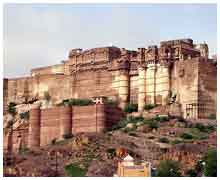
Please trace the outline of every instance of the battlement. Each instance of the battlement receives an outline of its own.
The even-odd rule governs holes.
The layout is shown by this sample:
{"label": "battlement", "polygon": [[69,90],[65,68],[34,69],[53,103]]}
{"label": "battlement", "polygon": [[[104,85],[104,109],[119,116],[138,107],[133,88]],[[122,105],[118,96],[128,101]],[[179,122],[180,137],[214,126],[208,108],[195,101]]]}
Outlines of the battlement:
{"label": "battlement", "polygon": [[31,76],[43,75],[58,74],[64,74],[64,64],[56,64],[58,65],[47,66],[45,67],[35,68],[31,70]]}
{"label": "battlement", "polygon": [[174,40],[162,41],[160,42],[160,46],[165,46],[163,45],[168,46],[173,46],[177,45],[186,44],[192,47],[193,47],[193,40],[191,39],[176,39],[178,40]]}

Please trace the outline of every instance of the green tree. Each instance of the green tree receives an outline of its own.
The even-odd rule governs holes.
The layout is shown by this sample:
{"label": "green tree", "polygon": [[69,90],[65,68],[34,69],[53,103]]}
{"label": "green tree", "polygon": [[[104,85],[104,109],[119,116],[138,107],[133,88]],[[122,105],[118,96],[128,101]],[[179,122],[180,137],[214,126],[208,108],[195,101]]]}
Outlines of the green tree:
{"label": "green tree", "polygon": [[8,106],[8,113],[10,114],[14,117],[16,114],[16,104],[14,102],[10,102]]}
{"label": "green tree", "polygon": [[205,164],[204,171],[205,176],[212,177],[217,177],[217,151],[214,149],[209,149],[206,154],[204,160],[205,160]]}
{"label": "green tree", "polygon": [[179,167],[179,163],[177,161],[171,160],[164,160],[160,161],[160,162],[158,170],[158,176],[161,177],[180,177],[181,175],[180,169]]}

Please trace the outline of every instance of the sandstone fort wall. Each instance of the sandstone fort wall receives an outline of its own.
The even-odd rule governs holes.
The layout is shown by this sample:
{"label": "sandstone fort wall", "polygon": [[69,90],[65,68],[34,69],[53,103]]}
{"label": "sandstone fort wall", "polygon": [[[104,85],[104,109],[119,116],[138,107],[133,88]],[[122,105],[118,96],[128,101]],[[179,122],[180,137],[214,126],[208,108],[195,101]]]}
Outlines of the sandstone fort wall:
{"label": "sandstone fort wall", "polygon": [[76,106],[68,107],[70,106],[47,108],[49,109],[41,109],[38,107],[30,110],[30,114],[29,137],[28,146],[31,148],[51,144],[53,140],[59,140],[63,139],[65,135],[68,135],[80,133],[97,133],[102,132],[113,125],[119,121],[123,114],[120,109],[111,107],[107,107],[107,105],[101,104],[96,105],[82,106]]}

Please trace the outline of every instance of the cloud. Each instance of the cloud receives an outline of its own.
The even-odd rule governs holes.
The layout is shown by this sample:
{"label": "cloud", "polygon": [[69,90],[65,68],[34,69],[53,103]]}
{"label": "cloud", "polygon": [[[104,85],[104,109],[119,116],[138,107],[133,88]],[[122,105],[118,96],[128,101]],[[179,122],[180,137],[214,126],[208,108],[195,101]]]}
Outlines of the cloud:
{"label": "cloud", "polygon": [[[117,46],[131,49],[135,49],[141,46],[147,46],[152,44],[158,44],[160,40],[168,38],[172,39],[177,37],[190,36],[199,41],[208,40],[212,54],[216,51],[216,40],[215,27],[217,27],[215,20],[215,13],[204,14],[205,7],[200,10],[195,6],[197,14],[193,14],[193,8],[189,4],[190,9],[184,11],[180,8],[176,7],[176,9],[167,6],[149,5],[94,5],[67,5],[27,4],[5,4],[4,9],[4,77],[10,77],[28,75],[32,68],[56,64],[67,58],[68,52],[71,48],[81,48],[86,49],[95,47],[106,46],[110,43]],[[204,28],[198,27],[198,20],[201,17],[200,21],[205,24]],[[213,24],[206,24],[211,22]]]}

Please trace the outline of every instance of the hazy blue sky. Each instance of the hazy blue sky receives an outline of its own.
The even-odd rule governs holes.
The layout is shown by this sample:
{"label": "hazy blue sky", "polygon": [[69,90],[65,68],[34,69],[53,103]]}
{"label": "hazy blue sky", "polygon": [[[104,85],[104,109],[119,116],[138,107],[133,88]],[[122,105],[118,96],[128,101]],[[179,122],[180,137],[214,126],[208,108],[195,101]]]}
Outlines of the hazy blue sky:
{"label": "hazy blue sky", "polygon": [[93,4],[88,5],[72,4],[61,5],[57,4],[31,4],[27,5],[23,4],[5,4],[4,9],[4,76],[11,77],[27,75],[30,73],[30,69],[42,66],[57,64],[66,59],[70,49],[75,48],[82,48],[84,49],[103,46],[113,45],[130,49],[135,49],[154,44],[158,45],[161,40],[166,40],[182,38],[192,38],[196,44],[205,41],[209,44],[210,54],[215,54],[217,47],[217,10],[216,5],[212,4],[180,4],[176,5],[166,4],[129,4],[116,4]]}

